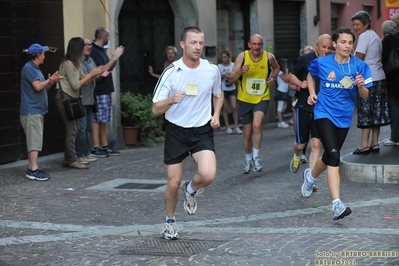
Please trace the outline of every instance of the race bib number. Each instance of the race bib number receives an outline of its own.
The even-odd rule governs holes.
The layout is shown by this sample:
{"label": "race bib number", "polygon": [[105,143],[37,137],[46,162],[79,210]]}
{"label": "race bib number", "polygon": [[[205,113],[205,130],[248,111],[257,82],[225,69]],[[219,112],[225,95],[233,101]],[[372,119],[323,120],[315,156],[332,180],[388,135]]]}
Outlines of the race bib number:
{"label": "race bib number", "polygon": [[257,95],[263,95],[266,89],[266,80],[264,79],[257,79],[247,78],[246,89],[247,93],[250,94]]}
{"label": "race bib number", "polygon": [[198,84],[187,84],[186,87],[186,95],[195,96],[197,96],[198,92]]}
{"label": "race bib number", "polygon": [[349,78],[350,77],[345,76],[344,78],[340,80],[341,85],[346,89],[348,89],[353,85],[354,81]]}

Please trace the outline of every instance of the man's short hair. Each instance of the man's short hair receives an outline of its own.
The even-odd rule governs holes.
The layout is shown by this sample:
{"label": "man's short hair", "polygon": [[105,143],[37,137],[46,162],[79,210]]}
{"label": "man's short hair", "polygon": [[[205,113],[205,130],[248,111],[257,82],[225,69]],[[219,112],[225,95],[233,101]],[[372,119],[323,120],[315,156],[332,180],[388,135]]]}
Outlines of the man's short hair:
{"label": "man's short hair", "polygon": [[98,40],[102,38],[108,34],[109,34],[107,30],[107,29],[104,28],[104,27],[100,27],[96,29],[95,34],[95,40]]}
{"label": "man's short hair", "polygon": [[193,26],[189,26],[191,27],[187,27],[184,29],[183,30],[181,34],[181,41],[185,41],[187,36],[187,32],[202,33],[201,29],[197,27]]}

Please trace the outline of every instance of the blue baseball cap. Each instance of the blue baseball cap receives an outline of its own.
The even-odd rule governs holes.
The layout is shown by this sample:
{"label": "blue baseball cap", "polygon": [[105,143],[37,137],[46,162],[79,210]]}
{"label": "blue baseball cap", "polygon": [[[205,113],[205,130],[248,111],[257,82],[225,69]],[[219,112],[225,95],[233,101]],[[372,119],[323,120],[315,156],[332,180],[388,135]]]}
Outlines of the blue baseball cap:
{"label": "blue baseball cap", "polygon": [[49,49],[49,47],[47,46],[41,46],[40,44],[34,43],[36,44],[32,44],[29,48],[28,47],[27,54],[32,55],[37,55],[43,52],[44,51],[48,51]]}

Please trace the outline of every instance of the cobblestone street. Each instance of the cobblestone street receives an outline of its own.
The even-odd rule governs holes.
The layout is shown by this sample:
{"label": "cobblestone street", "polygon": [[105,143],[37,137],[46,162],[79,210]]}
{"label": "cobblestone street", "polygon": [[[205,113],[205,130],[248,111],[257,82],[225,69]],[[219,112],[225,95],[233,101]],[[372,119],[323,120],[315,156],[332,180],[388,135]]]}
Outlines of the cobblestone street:
{"label": "cobblestone street", "polygon": [[[29,181],[23,177],[28,163],[23,161],[1,166],[0,189],[0,265],[342,265],[399,265],[399,185],[355,183],[341,180],[341,199],[351,207],[353,213],[344,220],[332,221],[331,202],[324,173],[317,182],[319,190],[309,198],[301,197],[302,172],[308,164],[303,164],[296,175],[289,171],[294,135],[292,128],[277,128],[275,124],[266,124],[260,156],[263,166],[263,172],[241,175],[243,160],[242,135],[228,135],[223,131],[215,133],[216,151],[218,162],[217,180],[198,197],[198,210],[192,217],[185,213],[182,206],[182,193],[179,199],[176,216],[181,240],[167,241],[159,234],[163,230],[164,212],[163,192],[166,181],[166,170],[163,161],[163,144],[153,147],[138,147],[122,150],[121,155],[102,159],[90,164],[90,170],[77,170],[62,168],[62,154],[40,157],[39,164],[52,176],[48,182]],[[350,153],[359,145],[360,131],[353,125],[342,150],[341,156]],[[191,158],[187,159],[183,180],[189,180],[195,173],[196,167]],[[390,128],[385,126],[381,131],[381,141],[389,136]]]}

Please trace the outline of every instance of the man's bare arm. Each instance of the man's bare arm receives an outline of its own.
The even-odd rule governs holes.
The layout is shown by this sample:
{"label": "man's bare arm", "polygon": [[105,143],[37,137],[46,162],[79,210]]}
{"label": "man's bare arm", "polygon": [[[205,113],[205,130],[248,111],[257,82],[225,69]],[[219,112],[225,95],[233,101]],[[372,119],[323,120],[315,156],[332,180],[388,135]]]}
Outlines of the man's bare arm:
{"label": "man's bare arm", "polygon": [[232,71],[229,76],[229,83],[233,84],[234,83],[239,79],[243,72],[242,68],[242,64],[244,59],[244,54],[243,52],[239,54],[236,59]]}

